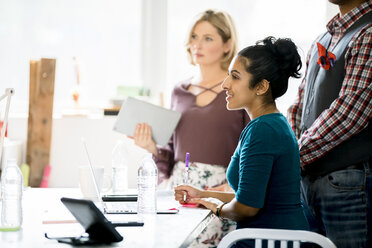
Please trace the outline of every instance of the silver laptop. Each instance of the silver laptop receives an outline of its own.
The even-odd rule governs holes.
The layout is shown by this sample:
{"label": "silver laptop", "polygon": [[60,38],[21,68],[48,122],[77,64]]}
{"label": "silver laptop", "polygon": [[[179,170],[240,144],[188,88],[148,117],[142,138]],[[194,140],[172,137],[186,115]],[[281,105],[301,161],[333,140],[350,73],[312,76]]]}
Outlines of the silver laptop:
{"label": "silver laptop", "polygon": [[82,139],[82,141],[84,148],[85,154],[86,154],[90,170],[94,187],[94,191],[98,200],[99,205],[102,207],[104,213],[107,214],[111,214],[109,213],[116,214],[121,213],[132,214],[136,214],[137,212],[137,202],[105,202],[103,201],[99,192],[98,186],[95,174],[86,143],[84,139]]}
{"label": "silver laptop", "polygon": [[[91,174],[94,187],[94,191],[98,200],[99,205],[102,207],[104,213],[107,214],[137,214],[137,202],[131,201],[133,202],[126,202],[128,201],[122,202],[117,201],[115,202],[105,202],[103,201],[99,192],[98,186],[94,170],[91,161],[85,140],[83,138],[82,141],[87,158]],[[159,214],[171,214],[178,213],[179,209],[175,209],[171,208],[173,209],[158,209],[157,212]]]}

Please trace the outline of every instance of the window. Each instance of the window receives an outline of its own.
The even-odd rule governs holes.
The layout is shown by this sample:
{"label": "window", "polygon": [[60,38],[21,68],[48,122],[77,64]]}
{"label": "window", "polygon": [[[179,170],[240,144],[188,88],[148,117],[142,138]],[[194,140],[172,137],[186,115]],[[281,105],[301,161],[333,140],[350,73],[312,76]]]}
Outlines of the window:
{"label": "window", "polygon": [[54,112],[60,112],[64,108],[73,106],[72,93],[77,84],[76,67],[74,57],[76,57],[80,67],[80,76],[81,104],[85,106],[102,107],[107,105],[111,97],[115,96],[117,85],[141,85],[140,78],[141,15],[141,1],[117,0],[19,0],[15,1],[1,1],[0,6],[0,94],[7,88],[11,87],[15,88],[15,94],[11,103],[12,112],[27,112],[29,91],[29,63],[30,59],[53,58],[57,59],[54,100]]}
{"label": "window", "polygon": [[[169,106],[170,93],[176,83],[193,75],[195,68],[189,64],[185,47],[186,38],[193,18],[199,13],[209,8],[226,10],[233,18],[237,27],[240,49],[270,35],[277,37],[289,37],[298,45],[304,64],[307,51],[315,37],[325,30],[325,25],[338,9],[329,9],[330,4],[323,0],[284,0],[280,1],[268,0],[159,0],[155,3],[151,0],[134,1],[124,0],[19,0],[15,1],[1,1],[0,6],[0,95],[5,88],[14,87],[16,93],[12,99],[11,112],[28,112],[29,64],[30,59],[57,58],[54,100],[54,112],[57,113],[73,106],[72,93],[77,86],[76,57],[80,71],[80,103],[84,106],[101,108],[108,105],[110,98],[115,97],[117,85],[147,87],[165,93],[166,106]],[[283,113],[294,100],[301,79],[290,80],[288,92],[278,100],[279,108]]]}

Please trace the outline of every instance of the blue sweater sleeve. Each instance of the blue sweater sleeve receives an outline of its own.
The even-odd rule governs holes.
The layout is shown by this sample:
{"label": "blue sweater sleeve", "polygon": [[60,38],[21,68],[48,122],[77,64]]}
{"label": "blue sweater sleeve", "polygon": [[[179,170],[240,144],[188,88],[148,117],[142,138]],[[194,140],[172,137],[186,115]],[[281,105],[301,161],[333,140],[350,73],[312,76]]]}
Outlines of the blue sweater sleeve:
{"label": "blue sweater sleeve", "polygon": [[275,140],[275,135],[271,128],[266,124],[262,122],[257,122],[249,131],[242,140],[240,153],[239,176],[239,182],[238,189],[236,193],[236,199],[241,203],[245,205],[257,208],[262,208],[264,205],[266,191],[270,177],[275,156],[271,151],[270,147]]}

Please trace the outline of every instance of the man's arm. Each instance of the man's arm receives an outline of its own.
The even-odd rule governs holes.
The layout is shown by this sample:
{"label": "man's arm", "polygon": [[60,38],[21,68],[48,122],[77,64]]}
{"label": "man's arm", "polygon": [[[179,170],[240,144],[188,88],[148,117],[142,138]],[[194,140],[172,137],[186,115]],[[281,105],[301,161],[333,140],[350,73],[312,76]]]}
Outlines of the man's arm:
{"label": "man's arm", "polygon": [[294,104],[290,106],[288,110],[287,111],[287,118],[294,132],[297,139],[300,139],[301,132],[300,127],[303,106],[304,92],[306,81],[307,70],[312,51],[315,45],[315,41],[311,47],[307,55],[306,62],[306,66],[305,75],[299,87],[297,97]]}
{"label": "man's arm", "polygon": [[301,164],[305,165],[313,162],[341,143],[365,128],[372,116],[372,87],[371,83],[372,73],[372,27],[370,24],[368,29],[364,29],[364,34],[357,38],[345,56],[345,77],[338,98],[333,101],[329,108],[323,111],[308,130],[305,131],[299,141],[301,160]]}
{"label": "man's arm", "polygon": [[298,89],[298,94],[296,100],[294,104],[290,106],[287,112],[287,118],[297,139],[299,139],[301,134],[300,126],[302,114],[303,103],[305,83],[305,78],[304,78]]}

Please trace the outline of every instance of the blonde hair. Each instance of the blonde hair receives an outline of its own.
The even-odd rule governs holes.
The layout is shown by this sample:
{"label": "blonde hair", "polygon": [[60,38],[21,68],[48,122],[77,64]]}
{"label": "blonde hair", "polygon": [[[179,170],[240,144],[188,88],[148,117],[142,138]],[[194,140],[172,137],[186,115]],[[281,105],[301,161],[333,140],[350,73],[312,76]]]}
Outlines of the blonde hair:
{"label": "blonde hair", "polygon": [[195,62],[193,59],[190,47],[191,39],[196,25],[204,21],[208,22],[214,27],[215,27],[218,33],[221,37],[224,43],[225,43],[231,40],[231,49],[226,53],[224,55],[221,62],[221,69],[227,70],[231,61],[237,52],[237,35],[235,26],[233,21],[230,15],[224,11],[206,10],[197,16],[196,20],[192,26],[189,33],[186,45],[191,64],[195,66]]}

